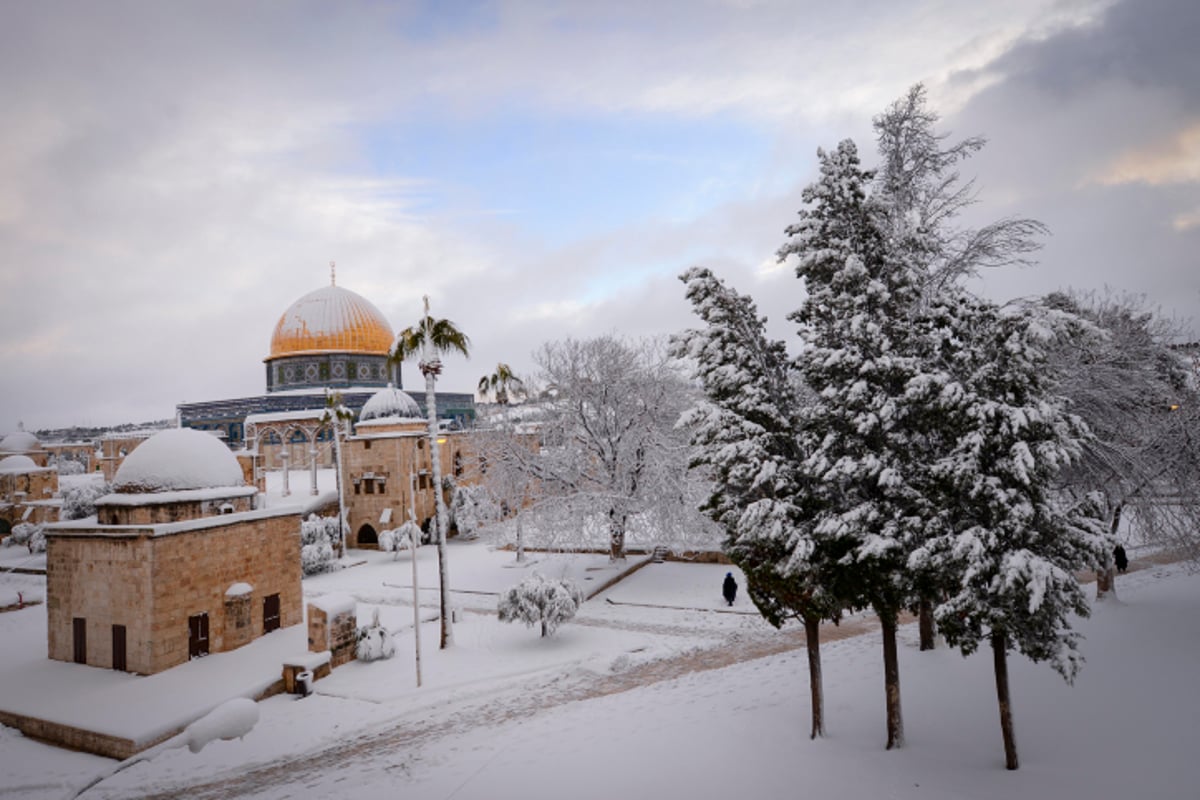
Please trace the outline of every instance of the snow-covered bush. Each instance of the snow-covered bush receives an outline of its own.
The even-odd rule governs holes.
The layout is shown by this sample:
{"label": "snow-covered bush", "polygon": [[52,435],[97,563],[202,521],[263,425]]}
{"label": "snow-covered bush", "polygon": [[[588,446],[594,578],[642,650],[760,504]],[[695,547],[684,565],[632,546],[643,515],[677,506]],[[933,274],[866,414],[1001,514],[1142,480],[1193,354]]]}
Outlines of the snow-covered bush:
{"label": "snow-covered bush", "polygon": [[457,485],[454,490],[450,505],[450,524],[456,527],[459,538],[475,538],[483,527],[500,519],[500,507],[485,486],[473,485]]}
{"label": "snow-covered bush", "polygon": [[507,622],[520,620],[530,627],[537,623],[541,623],[541,633],[543,637],[553,634],[559,624],[572,618],[585,599],[582,589],[569,579],[547,579],[536,573],[508,590],[499,598],[498,609],[499,620]]}
{"label": "snow-covered bush", "polygon": [[335,517],[321,517],[313,514],[301,523],[301,554],[302,570],[306,576],[334,570],[336,554],[335,547],[340,544],[339,520]]}
{"label": "snow-covered bush", "polygon": [[99,482],[91,481],[64,488],[62,492],[62,514],[64,519],[71,520],[82,519],[96,515],[95,500],[111,491],[110,485],[106,482]]}
{"label": "snow-covered bush", "polygon": [[383,531],[379,534],[378,541],[380,549],[387,552],[394,552],[397,558],[400,551],[409,549],[411,541],[411,535],[415,533],[417,540],[421,540],[422,536],[419,526],[410,520],[406,522],[398,528]]}
{"label": "snow-covered bush", "polygon": [[395,643],[390,633],[380,622],[378,609],[375,609],[371,624],[358,629],[356,649],[356,658],[361,661],[368,662],[383,659],[390,659],[395,653]]}
{"label": "snow-covered bush", "polygon": [[9,537],[3,543],[8,546],[26,546],[31,553],[37,553],[44,552],[46,548],[43,530],[41,524],[22,522],[13,527]]}
{"label": "snow-covered bush", "polygon": [[79,475],[85,473],[85,468],[83,464],[73,459],[63,458],[58,460],[55,465],[60,476],[64,476]]}

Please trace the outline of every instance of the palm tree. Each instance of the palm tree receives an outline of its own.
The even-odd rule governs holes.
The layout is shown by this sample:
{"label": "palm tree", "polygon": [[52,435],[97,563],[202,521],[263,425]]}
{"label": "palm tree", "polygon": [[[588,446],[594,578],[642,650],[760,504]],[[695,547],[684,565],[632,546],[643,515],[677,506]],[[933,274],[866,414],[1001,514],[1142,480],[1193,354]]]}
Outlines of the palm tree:
{"label": "palm tree", "polygon": [[449,613],[449,588],[446,552],[447,527],[445,505],[443,495],[435,391],[436,380],[442,369],[440,354],[458,352],[469,358],[470,339],[449,320],[433,320],[429,313],[429,297],[424,296],[424,316],[417,324],[403,330],[398,335],[388,358],[395,364],[417,355],[420,359],[418,365],[426,380],[426,406],[436,513],[436,537],[440,584],[441,648],[445,649],[453,643],[452,625]]}
{"label": "palm tree", "polygon": [[498,363],[495,373],[481,377],[478,384],[478,392],[482,398],[493,396],[499,405],[508,405],[510,397],[524,397],[526,392],[522,380],[515,375],[510,366],[504,363]]}
{"label": "palm tree", "polygon": [[353,419],[354,412],[344,405],[342,393],[335,391],[331,392],[327,388],[325,407],[320,422],[331,425],[334,436],[335,461],[339,508],[339,523],[340,547],[339,558],[343,557],[346,549],[346,533],[347,525],[342,476],[341,439],[345,423]]}

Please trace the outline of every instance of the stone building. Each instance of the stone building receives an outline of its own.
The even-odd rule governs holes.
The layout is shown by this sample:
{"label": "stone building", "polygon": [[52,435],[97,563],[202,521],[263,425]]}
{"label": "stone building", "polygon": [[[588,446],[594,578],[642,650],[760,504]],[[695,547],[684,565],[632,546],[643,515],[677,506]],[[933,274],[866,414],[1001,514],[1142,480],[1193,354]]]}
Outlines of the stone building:
{"label": "stone building", "polygon": [[233,650],[266,633],[302,622],[299,523],[298,509],[254,510],[256,489],[245,484],[243,466],[216,437],[196,431],[175,428],[149,437],[124,459],[114,478],[114,492],[97,500],[97,519],[47,526],[47,577],[48,657],[150,675],[207,653]]}
{"label": "stone building", "polygon": [[24,522],[36,524],[57,521],[59,517],[59,503],[54,499],[59,490],[57,469],[49,465],[50,454],[32,433],[18,431],[0,438],[0,536],[7,535],[15,525]]}
{"label": "stone building", "polygon": [[[380,531],[397,528],[411,516],[425,530],[436,513],[427,422],[413,397],[391,386],[378,392],[364,405],[353,434],[342,445],[342,478],[350,532],[347,540],[351,547],[376,546]],[[443,431],[439,436],[442,476],[468,480],[467,467],[472,458],[469,435],[460,431]],[[448,506],[451,498],[448,490],[442,495]]]}

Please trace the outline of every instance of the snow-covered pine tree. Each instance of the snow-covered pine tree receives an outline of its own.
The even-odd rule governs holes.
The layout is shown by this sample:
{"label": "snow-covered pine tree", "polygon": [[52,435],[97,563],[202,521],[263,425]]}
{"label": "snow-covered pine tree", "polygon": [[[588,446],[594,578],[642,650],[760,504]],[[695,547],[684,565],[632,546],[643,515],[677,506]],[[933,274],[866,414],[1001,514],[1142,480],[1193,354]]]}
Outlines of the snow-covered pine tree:
{"label": "snow-covered pine tree", "polygon": [[705,470],[711,479],[712,491],[703,509],[724,531],[723,549],[747,576],[749,595],[764,617],[778,628],[788,618],[800,618],[805,626],[809,668],[813,738],[824,734],[823,697],[819,629],[822,619],[838,620],[841,608],[836,598],[821,584],[819,550],[808,521],[813,509],[805,507],[796,467],[802,459],[797,430],[801,416],[801,393],[783,343],[769,340],[753,301],[726,286],[707,269],[693,268],[681,276],[689,300],[706,327],[672,336],[672,355],[692,363],[707,399],[685,413],[680,423],[691,431],[691,468]]}
{"label": "snow-covered pine tree", "polygon": [[585,599],[583,591],[574,582],[567,579],[548,579],[536,572],[500,596],[498,603],[498,615],[501,622],[522,621],[529,627],[539,623],[542,637],[552,635],[560,624],[572,618]]}
{"label": "snow-covered pine tree", "polygon": [[925,540],[909,557],[908,566],[916,572],[940,572],[954,577],[958,584],[934,612],[945,640],[968,655],[988,640],[992,648],[1007,768],[1018,768],[1007,676],[1007,652],[1013,648],[1035,661],[1047,660],[1070,682],[1081,662],[1070,616],[1087,616],[1088,604],[1074,572],[1100,564],[1110,546],[1095,498],[1073,505],[1064,504],[1055,490],[1058,471],[1079,456],[1088,431],[1081,420],[1065,411],[1063,400],[1055,395],[1045,347],[1054,334],[1053,326],[1028,309],[1001,308],[963,294],[945,304],[943,322],[954,363],[947,366],[962,378],[940,392],[939,440],[928,452],[936,457],[924,490],[938,511],[927,530]]}
{"label": "snow-covered pine tree", "polygon": [[905,569],[908,554],[920,536],[927,505],[914,481],[923,454],[913,436],[912,406],[905,397],[908,384],[922,376],[922,363],[914,357],[913,320],[920,296],[920,280],[911,260],[888,251],[886,214],[866,193],[873,175],[861,168],[856,146],[846,139],[832,152],[819,151],[820,178],[804,190],[800,220],[786,229],[790,240],[779,249],[779,259],[797,255],[796,275],[804,280],[809,297],[790,318],[799,323],[804,348],[795,363],[815,397],[806,407],[801,432],[801,484],[809,496],[806,503],[815,509],[812,537],[828,548],[836,570],[824,579],[848,607],[871,607],[880,618],[883,640],[888,749],[903,745],[896,630],[899,614],[911,602],[912,590]]}

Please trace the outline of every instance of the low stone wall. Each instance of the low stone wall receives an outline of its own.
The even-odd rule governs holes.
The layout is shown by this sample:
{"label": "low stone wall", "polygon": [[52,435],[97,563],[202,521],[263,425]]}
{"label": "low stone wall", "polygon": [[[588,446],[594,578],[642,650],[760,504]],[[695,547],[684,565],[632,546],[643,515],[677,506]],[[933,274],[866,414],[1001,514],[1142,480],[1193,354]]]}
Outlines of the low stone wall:
{"label": "low stone wall", "polygon": [[120,760],[125,760],[146,747],[139,747],[133,740],[87,730],[63,724],[26,716],[0,711],[0,724],[17,729],[27,737],[70,749],[82,751]]}

